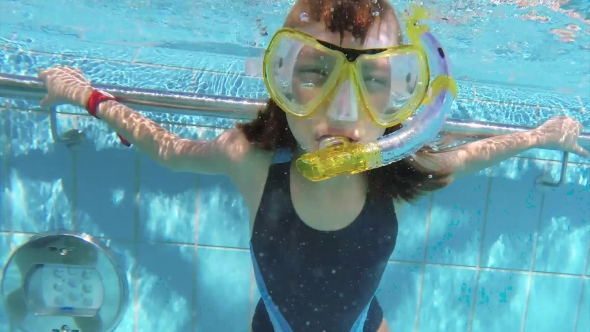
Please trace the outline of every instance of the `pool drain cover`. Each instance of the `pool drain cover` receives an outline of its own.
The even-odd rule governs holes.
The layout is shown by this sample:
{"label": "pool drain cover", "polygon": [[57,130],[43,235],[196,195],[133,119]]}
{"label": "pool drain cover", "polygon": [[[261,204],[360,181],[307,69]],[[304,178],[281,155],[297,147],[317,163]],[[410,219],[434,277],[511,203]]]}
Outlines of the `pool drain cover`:
{"label": "pool drain cover", "polygon": [[68,231],[55,231],[37,235],[18,248],[9,258],[2,276],[2,294],[12,329],[18,328],[25,332],[49,331],[54,332],[111,332],[119,324],[127,307],[128,293],[128,284],[126,278],[109,249],[90,236],[74,234]]}

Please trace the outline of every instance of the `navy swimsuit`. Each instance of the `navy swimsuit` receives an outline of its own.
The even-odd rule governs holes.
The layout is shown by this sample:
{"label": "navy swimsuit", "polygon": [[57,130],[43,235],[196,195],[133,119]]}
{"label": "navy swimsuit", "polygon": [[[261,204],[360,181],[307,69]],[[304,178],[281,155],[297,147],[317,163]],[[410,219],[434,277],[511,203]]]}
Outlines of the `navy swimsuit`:
{"label": "navy swimsuit", "polygon": [[250,246],[256,280],[261,296],[255,311],[252,324],[252,332],[293,332],[307,331],[322,332],[376,332],[383,318],[383,312],[375,296],[382,275],[395,246],[398,229],[397,219],[392,202],[380,201],[368,194],[365,204],[360,214],[349,226],[337,231],[318,231],[306,225],[298,216],[292,204],[290,193],[290,151],[278,150],[275,156],[269,172],[253,228]]}

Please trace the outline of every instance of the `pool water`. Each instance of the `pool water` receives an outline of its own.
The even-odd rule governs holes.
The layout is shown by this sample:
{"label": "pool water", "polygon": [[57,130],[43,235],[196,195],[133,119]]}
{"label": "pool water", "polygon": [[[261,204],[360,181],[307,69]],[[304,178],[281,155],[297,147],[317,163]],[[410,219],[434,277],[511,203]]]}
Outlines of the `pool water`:
{"label": "pool water", "polygon": [[[68,229],[96,236],[109,244],[124,266],[129,283],[131,302],[116,332],[139,331],[247,331],[258,297],[248,250],[248,212],[236,188],[224,177],[169,172],[135,151],[121,146],[113,132],[81,110],[64,105],[58,109],[57,128],[61,134],[74,127],[83,132],[87,140],[73,148],[52,140],[49,111],[38,108],[38,101],[0,97],[0,270],[4,267],[10,253],[34,234],[55,229]],[[556,151],[532,150],[472,176],[460,180],[440,192],[422,198],[402,214],[397,245],[382,280],[378,297],[393,332],[420,331],[535,331],[590,331],[590,160],[571,156],[563,185],[554,189],[534,186],[538,176],[559,179],[562,154]],[[268,97],[262,79],[244,74],[246,58],[259,56],[294,1],[80,1],[0,0],[3,15],[0,24],[0,74],[36,75],[38,69],[57,64],[77,66],[95,83],[224,96],[264,99]],[[459,119],[534,126],[559,113],[576,117],[590,132],[590,8],[587,1],[493,1],[424,1],[436,15],[431,27],[448,52],[461,88],[450,117]],[[233,120],[170,112],[143,113],[184,138],[212,139],[234,124]],[[0,330],[8,330],[6,309],[0,306]],[[393,1],[397,9],[407,8],[408,1]]]}

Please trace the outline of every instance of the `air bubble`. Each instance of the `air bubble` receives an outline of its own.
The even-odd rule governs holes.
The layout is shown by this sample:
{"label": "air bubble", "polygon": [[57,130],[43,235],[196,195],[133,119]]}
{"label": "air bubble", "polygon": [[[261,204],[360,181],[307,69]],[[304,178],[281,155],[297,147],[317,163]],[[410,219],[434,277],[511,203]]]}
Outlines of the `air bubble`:
{"label": "air bubble", "polygon": [[428,175],[428,178],[432,178],[433,177],[430,173],[430,175]]}
{"label": "air bubble", "polygon": [[372,16],[379,16],[380,12],[378,10],[374,10],[373,12],[372,10]]}
{"label": "air bubble", "polygon": [[300,20],[304,22],[308,22],[309,21],[309,17],[307,13],[306,12],[302,12],[300,15]]}
{"label": "air bubble", "polygon": [[313,83],[309,82],[307,83],[305,83],[301,84],[301,87],[307,89],[311,90],[311,89],[315,88],[315,85]]}

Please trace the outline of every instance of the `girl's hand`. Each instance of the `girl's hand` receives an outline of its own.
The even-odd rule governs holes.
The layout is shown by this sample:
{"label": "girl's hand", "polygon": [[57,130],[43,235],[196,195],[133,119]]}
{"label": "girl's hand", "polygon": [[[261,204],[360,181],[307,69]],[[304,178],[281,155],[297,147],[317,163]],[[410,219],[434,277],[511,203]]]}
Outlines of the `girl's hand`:
{"label": "girl's hand", "polygon": [[79,69],[61,66],[57,66],[49,69],[40,71],[38,75],[45,85],[49,93],[41,101],[41,107],[50,107],[62,104],[71,104],[79,107],[86,108],[86,104],[92,92],[92,88],[90,83]]}
{"label": "girl's hand", "polygon": [[545,148],[562,150],[567,152],[571,152],[586,158],[590,158],[590,153],[582,147],[578,145],[577,141],[583,129],[583,127],[580,122],[573,118],[565,116],[555,116],[548,120],[541,126],[533,130],[540,138],[540,147]]}

